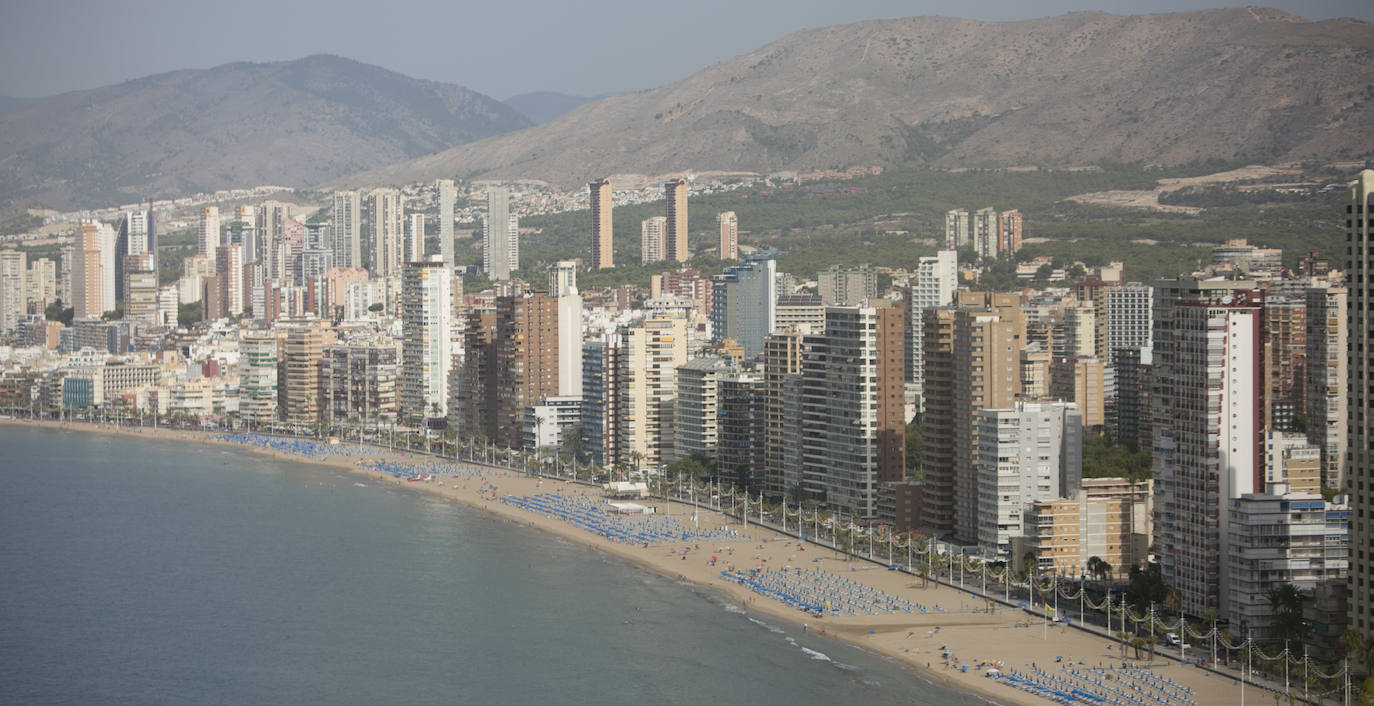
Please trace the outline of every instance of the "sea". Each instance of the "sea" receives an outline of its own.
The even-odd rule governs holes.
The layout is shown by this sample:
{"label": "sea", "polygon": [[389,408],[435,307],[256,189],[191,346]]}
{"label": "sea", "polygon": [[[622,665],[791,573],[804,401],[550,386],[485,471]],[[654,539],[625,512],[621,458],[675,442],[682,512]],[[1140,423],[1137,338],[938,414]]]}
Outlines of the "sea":
{"label": "sea", "polygon": [[892,660],[782,620],[746,613],[713,591],[675,581],[625,561],[462,505],[321,466],[278,461],[221,446],[0,425],[0,703],[45,704],[752,704],[981,704],[983,698],[943,687]]}

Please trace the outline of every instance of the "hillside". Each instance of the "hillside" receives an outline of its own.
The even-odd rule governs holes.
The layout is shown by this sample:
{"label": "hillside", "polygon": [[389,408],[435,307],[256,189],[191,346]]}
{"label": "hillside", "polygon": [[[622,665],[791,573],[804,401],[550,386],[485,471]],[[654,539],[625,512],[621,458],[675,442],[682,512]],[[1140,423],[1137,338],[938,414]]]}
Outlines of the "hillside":
{"label": "hillside", "polygon": [[466,145],[341,180],[348,184],[407,183],[441,176],[526,177],[573,185],[600,175],[626,172],[652,175],[696,170],[805,170],[858,165],[961,167],[1028,165],[1061,166],[1118,162],[1172,165],[1206,160],[1262,162],[1369,156],[1374,125],[1374,25],[1351,20],[1308,22],[1276,10],[1246,8],[1126,17],[1087,11],[1031,21],[996,23],[944,18],[881,20],[797,32],[746,55],[723,61],[676,83],[640,93],[614,95],[580,107],[544,125]]}
{"label": "hillside", "polygon": [[536,124],[546,123],[584,104],[600,98],[578,96],[549,91],[537,91],[518,95],[507,98],[504,102],[518,111]]}
{"label": "hillside", "polygon": [[504,103],[459,86],[413,79],[384,69],[333,56],[321,55],[288,62],[229,64],[206,70],[186,70],[151,76],[108,87],[63,94],[0,112],[0,206],[26,198],[57,208],[124,203],[142,198],[175,196],[224,188],[271,184],[306,186],[530,125],[529,121]]}

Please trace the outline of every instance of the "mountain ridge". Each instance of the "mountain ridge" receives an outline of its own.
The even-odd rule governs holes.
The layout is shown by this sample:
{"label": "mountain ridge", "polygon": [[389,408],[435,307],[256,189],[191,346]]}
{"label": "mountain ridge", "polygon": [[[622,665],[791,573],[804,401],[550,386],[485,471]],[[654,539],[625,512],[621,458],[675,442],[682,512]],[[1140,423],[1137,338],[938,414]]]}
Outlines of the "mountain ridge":
{"label": "mountain ridge", "polygon": [[394,162],[531,124],[524,116],[497,100],[460,86],[417,79],[342,57],[318,54],[285,62],[234,62],[207,69],[183,69],[132,79],[116,85],[60,94],[0,113],[0,204],[33,199],[58,208],[101,201],[116,203],[263,184],[309,186],[360,170]]}
{"label": "mountain ridge", "polygon": [[798,31],[749,53],[718,62],[680,81],[647,91],[615,95],[578,107],[551,122],[337,180],[334,184],[407,183],[441,176],[539,179],[570,187],[602,174],[806,170],[860,165],[953,167],[1056,166],[1117,162],[1175,165],[1208,159],[1269,162],[1362,157],[1371,153],[1364,136],[1374,129],[1374,26],[1354,20],[1306,21],[1278,10],[1243,8],[1133,16],[1081,11],[1032,21],[992,22],[930,17],[877,20]]}

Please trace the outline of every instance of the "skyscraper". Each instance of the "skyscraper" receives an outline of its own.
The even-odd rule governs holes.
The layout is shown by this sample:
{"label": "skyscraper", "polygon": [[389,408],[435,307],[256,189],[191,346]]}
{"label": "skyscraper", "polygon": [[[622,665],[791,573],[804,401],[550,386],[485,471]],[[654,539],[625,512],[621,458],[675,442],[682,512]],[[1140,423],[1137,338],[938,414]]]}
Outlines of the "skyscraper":
{"label": "skyscraper", "polygon": [[483,250],[484,270],[491,281],[500,281],[509,280],[512,272],[519,269],[518,216],[509,211],[509,193],[504,187],[493,186],[488,188],[488,211],[484,227],[484,246]]}
{"label": "skyscraper", "polygon": [[[335,254],[334,261],[336,266],[345,267],[365,267],[362,261],[361,240],[360,197],[357,191],[338,191],[333,194],[331,216],[332,248]],[[285,278],[284,273],[278,273],[278,277]]]}
{"label": "skyscraper", "polygon": [[390,188],[378,188],[369,193],[370,213],[372,230],[370,246],[371,271],[374,277],[399,277],[404,259],[404,197],[398,190]]}
{"label": "skyscraper", "polygon": [[1226,615],[1228,507],[1231,500],[1263,489],[1265,386],[1262,373],[1264,343],[1262,294],[1250,280],[1184,279],[1155,281],[1152,384],[1153,470],[1156,487],[1155,522],[1164,582],[1179,592],[1184,613],[1201,616],[1208,609]]}
{"label": "skyscraper", "polygon": [[447,267],[452,269],[454,265],[454,210],[456,195],[453,179],[441,179],[437,181],[439,209],[439,249],[442,260]]}
{"label": "skyscraper", "polygon": [[685,179],[678,178],[665,181],[664,188],[666,204],[664,238],[664,258],[685,262],[690,258],[688,243],[688,185]]}
{"label": "skyscraper", "polygon": [[917,283],[912,287],[911,316],[911,353],[909,378],[918,402],[918,409],[924,409],[924,361],[922,348],[924,311],[930,308],[947,306],[952,302],[957,283],[957,251],[945,249],[938,252],[936,256],[921,257],[918,264]]}
{"label": "skyscraper", "polygon": [[717,221],[719,233],[719,241],[718,252],[720,259],[725,260],[739,259],[738,246],[738,219],[734,211],[727,211],[717,214]]}
{"label": "skyscraper", "polygon": [[594,270],[614,267],[613,249],[612,186],[609,177],[590,182],[589,187],[591,223],[591,266]]}
{"label": "skyscraper", "polygon": [[278,377],[278,340],[271,335],[245,335],[240,342],[240,415],[247,421],[260,424],[272,421],[276,417]]}
{"label": "skyscraper", "polygon": [[878,519],[878,492],[882,484],[904,479],[904,367],[906,328],[902,308],[879,306],[827,307],[824,333],[804,338],[801,374],[801,490],[811,498],[823,498],[829,506],[861,520]]}
{"label": "skyscraper", "polygon": [[753,356],[762,352],[765,338],[774,332],[776,320],[776,298],[775,294],[776,262],[772,257],[758,257],[745,264],[734,266],[712,279],[712,308],[711,313],[713,340],[718,343],[731,339],[743,348],[746,356]]}
{"label": "skyscraper", "polygon": [[413,421],[446,415],[450,353],[450,322],[452,303],[452,270],[444,264],[441,257],[434,260],[406,263],[402,278],[402,358],[400,375],[402,416]]}
{"label": "skyscraper", "polygon": [[27,295],[26,276],[27,272],[25,252],[13,250],[2,250],[0,254],[0,335],[6,335],[13,332],[24,315]]}
{"label": "skyscraper", "polygon": [[998,212],[990,206],[977,210],[973,215],[973,246],[975,251],[980,257],[993,258],[998,257],[998,252],[1000,234],[998,218]]}
{"label": "skyscraper", "polygon": [[958,250],[972,247],[972,239],[970,235],[970,224],[969,213],[963,209],[957,209],[946,212],[946,232],[944,248],[952,250]]}
{"label": "skyscraper", "polygon": [[561,261],[550,268],[549,285],[550,294],[557,299],[558,319],[558,395],[562,397],[580,397],[582,393],[582,347],[583,343],[582,328],[582,298],[576,286],[576,261]]}
{"label": "skyscraper", "polygon": [[1005,258],[1012,258],[1020,250],[1022,242],[1022,231],[1023,225],[1022,216],[1018,208],[1000,212],[999,223],[998,252]]}
{"label": "skyscraper", "polygon": [[496,297],[494,310],[475,311],[469,315],[465,345],[465,360],[462,372],[464,392],[462,426],[469,434],[479,432],[500,444],[518,448],[522,445],[524,409],[538,403],[541,398],[559,396],[559,320],[557,299],[545,291]]}
{"label": "skyscraper", "polygon": [[1349,425],[1347,479],[1345,488],[1351,495],[1350,539],[1349,612],[1350,626],[1367,637],[1374,634],[1374,551],[1369,548],[1374,545],[1374,393],[1370,393],[1374,380],[1374,348],[1367,343],[1374,338],[1374,324],[1367,315],[1374,306],[1374,280],[1369,269],[1374,265],[1374,227],[1371,223],[1374,205],[1374,170],[1362,170],[1350,187],[1350,200],[1346,212],[1350,286],[1348,311],[1349,367]]}
{"label": "skyscraper", "polygon": [[404,262],[413,262],[423,260],[425,256],[425,217],[423,213],[410,213],[406,219],[407,226],[406,230],[404,252],[402,257]]}
{"label": "skyscraper", "polygon": [[198,234],[199,254],[206,256],[213,264],[217,249],[221,243],[220,222],[218,208],[214,206],[206,206],[202,210]]}
{"label": "skyscraper", "polygon": [[647,319],[637,325],[622,330],[622,374],[619,380],[623,400],[621,425],[622,445],[621,462],[634,462],[640,467],[652,467],[668,462],[674,448],[674,418],[676,403],[676,368],[687,361],[687,319],[679,316],[660,316]]}
{"label": "skyscraper", "polygon": [[320,411],[319,368],[326,339],[326,330],[322,322],[315,320],[305,320],[292,324],[287,330],[283,351],[279,365],[280,404],[288,421],[308,424],[317,421]]}
{"label": "skyscraper", "polygon": [[641,224],[641,264],[648,264],[665,260],[664,231],[667,221],[666,217],[658,216],[644,220]]}
{"label": "skyscraper", "polygon": [[1306,292],[1306,344],[1305,367],[1307,391],[1305,397],[1308,441],[1321,450],[1322,460],[1321,478],[1323,487],[1346,489],[1347,430],[1349,397],[1347,391],[1349,368],[1347,321],[1348,289],[1327,283],[1315,282]]}
{"label": "skyscraper", "polygon": [[976,416],[980,408],[1012,408],[1020,389],[1020,354],[1025,342],[1026,325],[1017,295],[959,291],[950,307],[926,309],[923,325],[924,389],[927,409],[942,411],[928,416],[925,423],[926,447],[922,462],[925,479],[924,505],[921,512],[922,522],[931,530],[971,544],[977,539],[978,506],[975,457],[978,446]]}
{"label": "skyscraper", "polygon": [[244,312],[244,296],[243,275],[244,267],[242,246],[236,243],[222,245],[217,249],[216,260],[216,272],[225,313],[230,316],[238,316]]}
{"label": "skyscraper", "polygon": [[[283,221],[290,217],[288,205],[274,200],[268,200],[259,205],[256,215],[257,217],[256,230],[261,246],[257,259],[265,265],[265,279],[281,279],[285,276],[277,270],[277,250],[283,238]],[[332,225],[331,230],[327,235],[326,248],[333,249]]]}
{"label": "skyscraper", "polygon": [[71,295],[75,320],[99,318],[104,312],[102,248],[101,223],[94,221],[84,221],[79,226],[72,259],[71,280]]}

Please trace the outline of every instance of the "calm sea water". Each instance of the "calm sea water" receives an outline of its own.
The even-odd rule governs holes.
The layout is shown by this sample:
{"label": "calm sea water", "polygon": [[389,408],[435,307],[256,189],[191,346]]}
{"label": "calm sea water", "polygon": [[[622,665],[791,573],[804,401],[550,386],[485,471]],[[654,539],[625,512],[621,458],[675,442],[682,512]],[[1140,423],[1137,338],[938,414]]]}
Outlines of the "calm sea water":
{"label": "calm sea water", "polygon": [[775,704],[974,704],[980,699],[937,687],[885,658],[774,620],[739,614],[713,593],[683,585],[620,560],[462,506],[318,467],[292,466],[223,448],[0,426],[0,703],[224,703]]}

